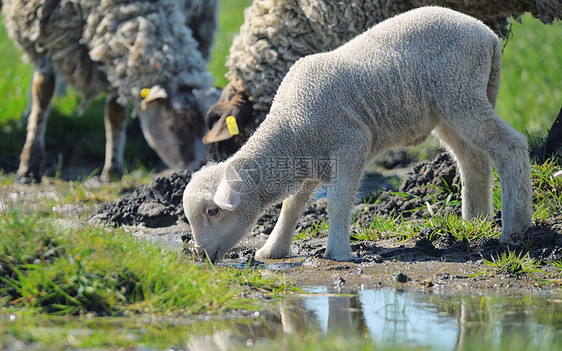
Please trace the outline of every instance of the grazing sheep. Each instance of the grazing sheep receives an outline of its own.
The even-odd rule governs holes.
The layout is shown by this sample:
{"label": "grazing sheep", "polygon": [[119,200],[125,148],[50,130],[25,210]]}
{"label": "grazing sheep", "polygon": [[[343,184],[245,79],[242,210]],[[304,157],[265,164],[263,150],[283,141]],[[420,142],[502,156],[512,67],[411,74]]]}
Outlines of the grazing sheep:
{"label": "grazing sheep", "polygon": [[498,37],[480,21],[452,10],[438,7],[428,7],[413,10],[385,21],[332,52],[310,55],[296,62],[281,84],[268,116],[244,146],[227,161],[206,166],[194,174],[184,193],[183,206],[193,232],[197,252],[217,260],[244,235],[267,205],[285,198],[279,219],[267,242],[256,254],[257,259],[288,257],[295,226],[309,196],[318,183],[327,184],[329,235],[324,257],[336,260],[352,260],[349,227],[356,190],[365,169],[377,154],[390,147],[420,143],[433,131],[451,150],[459,164],[462,183],[462,211],[464,219],[491,216],[492,162],[497,168],[501,182],[502,208],[502,243],[515,243],[531,225],[531,172],[525,137],[502,121],[494,111],[500,76],[500,42]]}
{"label": "grazing sheep", "polygon": [[[105,164],[102,173],[102,180],[109,180],[111,174],[121,174],[125,136],[126,103],[132,102],[142,106],[139,116],[144,136],[167,166],[197,170],[205,160],[205,146],[200,142],[205,128],[202,114],[210,104],[197,98],[205,99],[214,79],[206,68],[216,23],[216,0],[150,1],[86,0],[82,1],[64,0],[4,1],[2,10],[9,35],[23,50],[27,58],[35,67],[31,90],[32,100],[28,122],[26,143],[21,154],[17,178],[29,182],[32,176],[37,182],[41,179],[45,154],[44,137],[48,111],[53,94],[56,72],[84,96],[82,108],[93,98],[104,92],[108,93],[105,112],[106,146]],[[149,92],[145,91],[142,103],[140,94],[143,88],[150,88]]]}
{"label": "grazing sheep", "polygon": [[[508,34],[508,17],[517,18],[528,11],[546,24],[562,17],[562,0],[524,0],[520,1],[502,0],[362,0],[352,1],[300,0],[255,0],[245,12],[245,21],[232,44],[226,65],[229,70],[226,76],[229,82],[220,99],[208,112],[205,123],[210,130],[203,140],[209,145],[207,158],[218,161],[223,160],[236,151],[248,138],[263,120],[270,108],[274,96],[281,81],[293,63],[301,57],[312,54],[332,50],[381,21],[411,9],[427,5],[444,6],[468,14],[481,20],[503,38]],[[231,115],[237,117],[240,133],[233,137],[226,128],[225,118]]]}

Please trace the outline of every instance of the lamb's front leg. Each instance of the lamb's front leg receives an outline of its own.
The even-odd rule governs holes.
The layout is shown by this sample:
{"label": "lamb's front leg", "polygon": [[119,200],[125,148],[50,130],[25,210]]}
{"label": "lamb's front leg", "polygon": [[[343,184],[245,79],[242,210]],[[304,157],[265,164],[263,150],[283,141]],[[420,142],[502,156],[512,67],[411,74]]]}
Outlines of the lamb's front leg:
{"label": "lamb's front leg", "polygon": [[317,181],[306,180],[302,185],[298,192],[284,200],[279,218],[272,232],[263,247],[256,252],[256,258],[261,259],[271,259],[288,257],[290,254],[290,246],[297,222],[304,209],[306,202],[310,196],[312,189],[316,189]]}
{"label": "lamb's front leg", "polygon": [[44,140],[49,108],[54,93],[55,85],[55,74],[49,61],[46,58],[37,63],[33,77],[31,91],[31,110],[28,119],[27,128],[26,141],[20,156],[20,163],[16,175],[16,179],[21,182],[31,182],[31,177],[38,182],[41,180],[45,158],[45,145]]}
{"label": "lamb's front leg", "polygon": [[329,189],[327,194],[329,225],[329,234],[326,248],[324,258],[339,261],[354,261],[350,243],[350,226],[353,204],[355,199],[357,186],[348,184],[348,182],[337,182],[331,184],[334,189]]}
{"label": "lamb's front leg", "polygon": [[105,114],[104,118],[106,139],[105,164],[101,176],[101,180],[105,182],[110,181],[112,175],[118,176],[122,175],[123,160],[124,148],[126,136],[125,132],[126,122],[126,107],[117,102],[117,95],[111,94],[107,96],[105,108]]}

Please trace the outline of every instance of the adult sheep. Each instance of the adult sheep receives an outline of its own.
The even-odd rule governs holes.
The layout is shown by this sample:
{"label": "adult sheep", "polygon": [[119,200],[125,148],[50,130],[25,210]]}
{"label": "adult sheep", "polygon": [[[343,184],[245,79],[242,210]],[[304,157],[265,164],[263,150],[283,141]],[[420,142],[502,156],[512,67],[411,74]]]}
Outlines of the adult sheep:
{"label": "adult sheep", "polygon": [[[28,121],[26,142],[21,154],[17,178],[24,181],[41,180],[45,155],[44,137],[48,112],[55,84],[55,71],[83,95],[82,109],[93,98],[104,92],[108,93],[105,110],[106,145],[105,162],[101,177],[106,182],[112,174],[121,175],[125,137],[126,104],[132,102],[141,109],[139,116],[144,137],[168,167],[198,169],[205,160],[205,148],[201,141],[204,130],[203,113],[213,102],[205,102],[206,94],[212,86],[213,78],[207,70],[207,61],[216,25],[216,0],[150,1],[86,0],[82,1],[66,0],[5,0],[2,9],[9,36],[22,48],[26,57],[35,68],[31,90],[31,109]],[[151,88],[144,91],[144,99],[141,103],[141,90]]]}
{"label": "adult sheep", "polygon": [[[521,1],[501,0],[497,1],[481,0],[368,0],[346,1],[311,0],[254,0],[253,4],[245,10],[245,21],[232,44],[226,65],[229,70],[226,75],[229,82],[217,104],[210,109],[205,121],[210,131],[203,140],[209,144],[208,159],[223,160],[238,149],[243,144],[265,117],[270,108],[275,93],[284,76],[295,61],[306,55],[332,50],[381,21],[408,10],[425,5],[438,5],[456,10],[480,19],[502,37],[508,35],[508,17],[517,18],[528,11],[546,24],[562,17],[562,0],[525,0]],[[225,118],[231,115],[237,117],[240,133],[233,137],[226,127]]]}
{"label": "adult sheep", "polygon": [[508,125],[494,112],[500,77],[500,40],[487,26],[472,17],[441,7],[423,7],[394,17],[379,24],[334,51],[308,56],[297,61],[281,83],[268,116],[242,148],[226,161],[206,166],[194,174],[184,193],[183,206],[192,230],[198,254],[214,260],[220,259],[249,229],[267,205],[285,198],[279,219],[265,244],[256,254],[257,258],[281,258],[289,255],[291,238],[306,201],[318,183],[327,184],[329,235],[324,257],[336,260],[352,260],[349,229],[352,208],[362,173],[377,154],[387,148],[421,142],[433,131],[454,154],[459,164],[462,184],[462,213],[464,219],[492,216],[492,162],[497,169],[501,183],[502,217],[501,243],[515,243],[531,226],[531,174],[526,138]]}

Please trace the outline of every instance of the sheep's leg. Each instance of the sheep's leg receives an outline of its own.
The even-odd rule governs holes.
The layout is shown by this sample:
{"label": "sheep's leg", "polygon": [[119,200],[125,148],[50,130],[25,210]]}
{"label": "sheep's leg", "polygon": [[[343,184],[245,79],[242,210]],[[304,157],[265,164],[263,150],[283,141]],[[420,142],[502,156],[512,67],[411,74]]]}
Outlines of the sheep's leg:
{"label": "sheep's leg", "polygon": [[272,232],[263,247],[256,252],[256,258],[260,259],[264,259],[268,258],[273,259],[286,257],[290,255],[290,248],[291,242],[299,216],[302,214],[306,203],[311,194],[312,189],[316,187],[317,181],[307,180],[302,185],[298,192],[284,200],[279,218]]}
{"label": "sheep's leg", "polygon": [[212,0],[210,1],[205,1],[203,6],[202,13],[191,19],[191,23],[187,23],[192,30],[194,39],[199,43],[198,48],[205,60],[209,61],[210,53],[214,38],[217,25],[217,13],[216,15],[217,4],[217,0]]}
{"label": "sheep's leg", "polygon": [[[330,171],[331,175],[331,181],[327,190],[327,208],[329,219],[329,235],[324,258],[340,261],[353,261],[350,242],[350,225],[353,207],[356,197],[357,189],[363,173],[364,161],[359,150],[366,150],[368,145],[359,145],[360,141],[367,143],[370,141],[367,136],[357,135],[343,140],[353,140],[355,137],[355,144],[348,145],[347,149],[341,152],[339,157],[334,158]],[[354,155],[351,159],[348,155]]]}
{"label": "sheep's leg", "polygon": [[117,96],[113,94],[108,95],[106,100],[104,120],[106,136],[106,141],[105,164],[101,176],[101,180],[106,182],[110,180],[113,175],[118,176],[122,176],[123,158],[124,148],[126,136],[125,132],[126,122],[126,107],[117,102]]}
{"label": "sheep's leg", "polygon": [[329,222],[329,235],[324,258],[340,261],[353,261],[354,259],[351,253],[350,236],[350,226],[353,204],[355,200],[356,192],[359,181],[358,178],[356,182],[350,179],[338,179],[331,183],[327,193],[327,199]]}
{"label": "sheep's leg", "polygon": [[487,153],[474,147],[469,143],[463,140],[461,136],[453,129],[444,125],[441,125],[435,128],[436,133],[443,143],[449,146],[452,152],[456,158],[459,166],[462,186],[461,192],[462,202],[462,215],[465,220],[476,218],[488,217],[492,215],[492,187],[493,181],[491,167],[491,161]]}
{"label": "sheep's leg", "polygon": [[16,179],[21,182],[31,182],[31,177],[38,182],[41,180],[45,159],[45,142],[44,142],[49,108],[54,93],[55,85],[55,75],[50,62],[46,59],[42,59],[36,66],[32,81],[31,94],[31,108],[27,124],[27,128],[26,141],[20,156],[20,163],[16,175]]}
{"label": "sheep's leg", "polygon": [[[482,113],[477,117],[463,116],[459,118],[450,120],[459,136],[475,147],[480,149],[488,154],[497,169],[500,180],[502,209],[502,233],[500,237],[500,243],[512,244],[524,234],[531,225],[532,201],[531,171],[526,138],[520,133],[505,123],[493,110],[491,106],[487,108],[482,108]],[[469,111],[477,105],[472,103],[464,109],[459,105],[460,110]]]}

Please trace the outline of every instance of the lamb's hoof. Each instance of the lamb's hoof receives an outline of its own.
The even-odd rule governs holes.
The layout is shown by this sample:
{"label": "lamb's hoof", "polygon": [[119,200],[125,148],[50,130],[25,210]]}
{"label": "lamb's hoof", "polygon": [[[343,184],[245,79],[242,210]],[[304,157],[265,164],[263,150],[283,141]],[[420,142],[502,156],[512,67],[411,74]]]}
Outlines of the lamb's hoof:
{"label": "lamb's hoof", "polygon": [[507,234],[502,232],[501,236],[500,234],[499,242],[502,244],[510,246],[515,246],[525,241],[528,237],[527,232],[528,234],[528,229],[526,229],[521,233],[513,233]]}
{"label": "lamb's hoof", "polygon": [[355,257],[351,254],[331,254],[327,252],[322,256],[326,259],[342,262],[359,262],[359,259]]}
{"label": "lamb's hoof", "polygon": [[511,236],[505,235],[501,235],[499,239],[499,242],[504,245],[509,245],[513,246],[516,245],[515,241],[513,240]]}
{"label": "lamb's hoof", "polygon": [[266,259],[280,259],[288,257],[290,254],[290,250],[273,250],[266,248],[263,247],[255,252],[255,259],[263,260]]}

